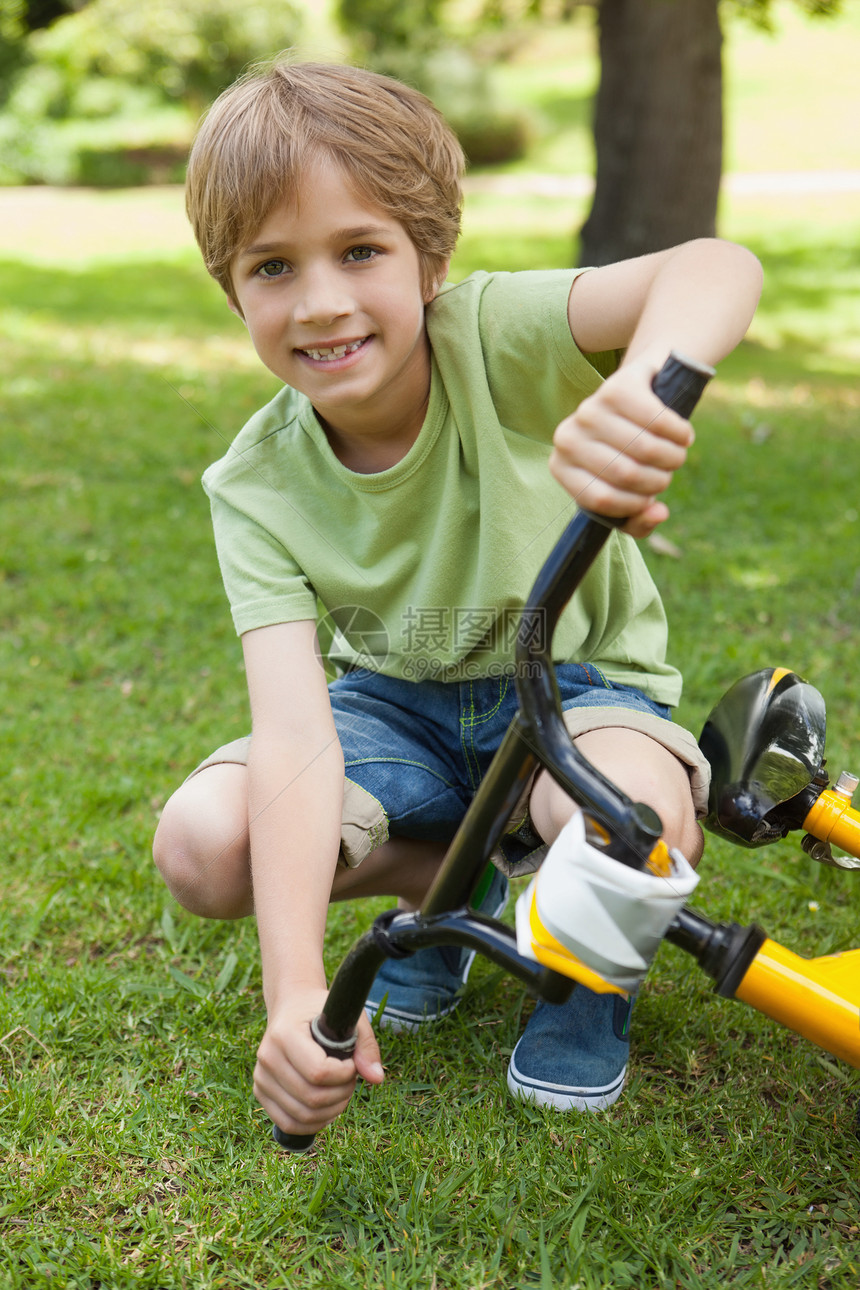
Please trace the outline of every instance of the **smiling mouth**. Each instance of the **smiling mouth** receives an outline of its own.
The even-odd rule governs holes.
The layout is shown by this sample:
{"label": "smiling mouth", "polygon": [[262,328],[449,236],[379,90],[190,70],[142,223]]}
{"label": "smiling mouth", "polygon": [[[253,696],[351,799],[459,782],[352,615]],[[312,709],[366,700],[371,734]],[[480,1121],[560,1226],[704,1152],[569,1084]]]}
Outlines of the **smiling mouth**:
{"label": "smiling mouth", "polygon": [[355,352],[365,344],[368,338],[364,337],[356,341],[330,347],[308,348],[301,348],[298,352],[318,362],[333,362]]}

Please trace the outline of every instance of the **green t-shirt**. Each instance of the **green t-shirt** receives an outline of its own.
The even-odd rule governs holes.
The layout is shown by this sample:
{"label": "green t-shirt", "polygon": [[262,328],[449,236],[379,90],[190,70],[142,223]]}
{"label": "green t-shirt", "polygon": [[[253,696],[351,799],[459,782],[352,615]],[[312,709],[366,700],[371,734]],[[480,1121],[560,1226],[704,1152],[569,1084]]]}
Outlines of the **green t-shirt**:
{"label": "green t-shirt", "polygon": [[[307,398],[287,386],[246,424],[225,456],[205,472],[220,563],[237,633],[273,624],[323,617],[333,636],[328,656],[338,665],[356,664],[406,679],[470,680],[511,670],[519,613],[543,561],[575,511],[575,503],[548,471],[553,430],[615,365],[615,355],[584,357],[572,339],[567,319],[568,298],[575,271],[474,274],[460,284],[445,286],[426,311],[432,370],[429,403],[423,427],[408,453],[391,468],[371,475],[352,472],[336,458]],[[665,662],[666,624],[661,601],[634,540],[614,532],[559,621],[552,644],[555,661],[591,661],[611,680],[636,686],[656,700],[674,705],[680,696],[680,675]]]}

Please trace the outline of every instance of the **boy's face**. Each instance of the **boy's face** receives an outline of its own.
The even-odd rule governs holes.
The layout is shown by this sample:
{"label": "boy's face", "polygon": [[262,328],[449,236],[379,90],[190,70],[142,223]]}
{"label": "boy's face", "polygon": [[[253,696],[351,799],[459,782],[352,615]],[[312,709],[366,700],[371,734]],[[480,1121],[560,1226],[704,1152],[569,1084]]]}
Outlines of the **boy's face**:
{"label": "boy's face", "polygon": [[423,309],[436,290],[424,294],[418,253],[402,224],[356,193],[334,162],[323,160],[303,176],[298,199],[278,204],[235,257],[231,267],[235,293],[231,306],[241,311],[258,354],[265,365],[284,382],[306,395],[328,428],[336,453],[351,441],[404,443],[420,429],[429,390],[430,364]]}

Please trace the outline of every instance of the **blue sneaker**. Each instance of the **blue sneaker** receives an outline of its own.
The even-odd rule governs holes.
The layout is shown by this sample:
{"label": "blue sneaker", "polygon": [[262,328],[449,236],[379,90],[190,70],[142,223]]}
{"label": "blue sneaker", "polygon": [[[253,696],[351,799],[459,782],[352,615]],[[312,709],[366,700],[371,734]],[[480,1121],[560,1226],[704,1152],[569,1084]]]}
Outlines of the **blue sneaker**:
{"label": "blue sneaker", "polygon": [[[402,959],[387,959],[378,972],[365,1005],[365,1011],[370,1020],[395,1033],[418,1030],[424,1024],[438,1020],[451,1013],[458,1005],[476,952],[452,946],[426,948]],[[495,918],[501,915],[508,900],[508,882],[504,875],[493,867],[489,888],[477,908],[482,913]]]}
{"label": "blue sneaker", "polygon": [[634,1000],[612,993],[598,994],[578,984],[566,1004],[554,1005],[539,1001],[511,1057],[507,1077],[508,1086],[514,1097],[563,1110],[596,1111],[609,1106],[619,1098],[624,1088],[629,1050],[629,1022]]}

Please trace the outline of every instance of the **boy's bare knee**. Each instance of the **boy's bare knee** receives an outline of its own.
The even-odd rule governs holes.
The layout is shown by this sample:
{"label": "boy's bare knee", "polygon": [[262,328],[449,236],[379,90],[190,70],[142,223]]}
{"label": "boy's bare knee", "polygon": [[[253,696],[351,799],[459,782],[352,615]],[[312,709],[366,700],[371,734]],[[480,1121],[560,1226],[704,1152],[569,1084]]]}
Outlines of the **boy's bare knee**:
{"label": "boy's bare knee", "polygon": [[[575,744],[589,761],[633,800],[644,802],[653,808],[660,817],[666,844],[681,851],[689,862],[695,865],[701,857],[703,846],[703,833],[697,821],[687,769],[670,751],[643,734],[626,728],[614,727],[592,731],[578,737]],[[544,771],[538,778],[531,796],[530,809],[535,828],[544,841],[552,842],[575,809],[573,802]]]}
{"label": "boy's bare knee", "polygon": [[531,793],[529,803],[529,810],[533,826],[542,840],[551,844],[558,835],[571,816],[576,807],[573,801],[552,778],[547,771],[542,771],[537,778]]}
{"label": "boy's bare knee", "polygon": [[153,842],[154,860],[171,894],[184,908],[203,917],[226,918],[240,917],[253,912],[250,871],[245,776],[244,767],[227,764],[209,768],[181,786],[165,805]]}

